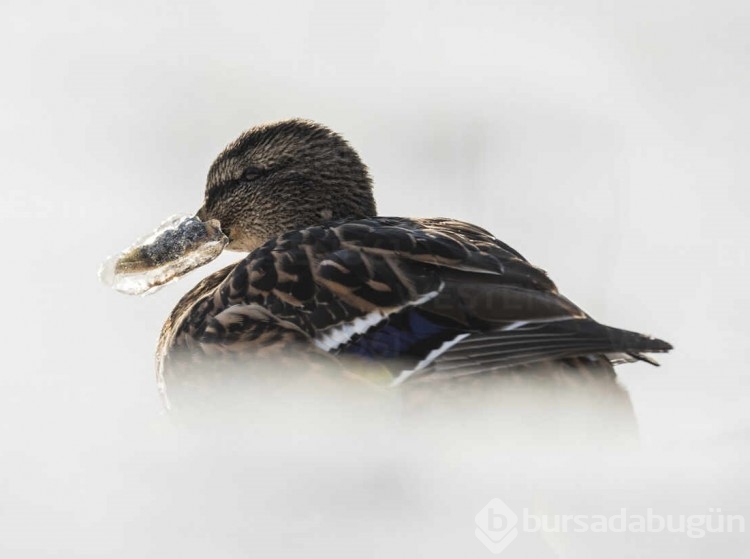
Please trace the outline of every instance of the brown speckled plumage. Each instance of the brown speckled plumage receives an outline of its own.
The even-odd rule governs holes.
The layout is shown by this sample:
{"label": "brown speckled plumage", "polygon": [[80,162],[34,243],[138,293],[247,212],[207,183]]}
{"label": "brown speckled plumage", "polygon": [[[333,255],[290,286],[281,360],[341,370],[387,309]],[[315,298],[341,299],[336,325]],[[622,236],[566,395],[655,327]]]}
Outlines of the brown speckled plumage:
{"label": "brown speckled plumage", "polygon": [[332,365],[334,370],[351,371],[351,360],[368,361],[384,365],[390,380],[405,387],[440,383],[444,389],[467,377],[477,379],[523,371],[536,364],[560,363],[568,374],[578,368],[586,376],[592,371],[613,384],[612,360],[646,358],[642,352],[670,350],[667,342],[601,325],[560,294],[545,272],[527,262],[520,254],[477,226],[449,219],[413,219],[376,216],[369,174],[354,150],[342,138],[319,124],[295,120],[257,128],[245,133],[219,156],[209,170],[205,201],[197,216],[219,221],[232,249],[250,252],[242,261],[212,274],[184,296],[163,327],[157,354],[160,385],[171,393],[173,387],[191,383],[201,371],[222,369],[222,363],[239,363],[244,375],[254,375],[254,366],[266,358]]}

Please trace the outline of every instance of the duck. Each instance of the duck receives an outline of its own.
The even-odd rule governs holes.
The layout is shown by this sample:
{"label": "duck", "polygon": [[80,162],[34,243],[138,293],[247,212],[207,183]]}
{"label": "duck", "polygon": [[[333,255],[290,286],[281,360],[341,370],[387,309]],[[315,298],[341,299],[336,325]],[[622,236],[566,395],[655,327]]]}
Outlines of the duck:
{"label": "duck", "polygon": [[560,293],[548,274],[487,230],[457,219],[378,216],[370,172],[348,140],[324,125],[302,118],[260,125],[245,131],[222,151],[209,168],[203,203],[194,216],[217,225],[228,239],[226,249],[246,254],[242,259],[207,276],[179,300],[161,330],[156,355],[158,384],[167,408],[182,394],[211,382],[227,387],[238,379],[265,378],[284,382],[291,370],[326,371],[325,377],[353,378],[394,391],[423,387],[418,393],[458,394],[464,387],[495,382],[495,378],[534,376],[547,369],[562,370],[566,379],[599,378],[616,385],[615,364],[637,361],[657,364],[650,354],[667,352],[673,347],[662,339],[601,324]]}

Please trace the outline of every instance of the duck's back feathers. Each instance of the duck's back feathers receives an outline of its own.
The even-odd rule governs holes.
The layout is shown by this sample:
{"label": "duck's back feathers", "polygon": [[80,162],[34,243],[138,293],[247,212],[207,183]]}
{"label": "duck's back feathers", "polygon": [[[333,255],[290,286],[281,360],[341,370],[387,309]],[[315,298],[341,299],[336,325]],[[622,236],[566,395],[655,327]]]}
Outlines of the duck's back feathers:
{"label": "duck's back feathers", "polygon": [[382,217],[335,223],[290,232],[266,243],[234,267],[217,273],[183,299],[163,332],[159,350],[160,370],[167,366],[172,354],[185,349],[206,353],[249,351],[262,345],[293,342],[311,351],[391,361],[397,383],[410,378],[479,372],[537,361],[591,354],[621,354],[638,356],[640,351],[667,351],[668,343],[600,325],[562,295],[543,271],[528,263],[520,254],[475,225],[447,219],[411,219]]}

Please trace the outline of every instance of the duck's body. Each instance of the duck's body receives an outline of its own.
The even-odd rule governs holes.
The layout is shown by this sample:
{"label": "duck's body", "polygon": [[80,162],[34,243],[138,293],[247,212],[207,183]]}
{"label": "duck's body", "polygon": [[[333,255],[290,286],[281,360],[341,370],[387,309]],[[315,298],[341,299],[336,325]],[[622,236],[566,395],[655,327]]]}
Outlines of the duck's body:
{"label": "duck's body", "polygon": [[[190,223],[188,248],[211,231],[221,236],[227,249],[248,253],[242,261],[210,275],[182,298],[163,327],[157,353],[159,385],[169,398],[188,390],[202,400],[205,387],[230,387],[234,381],[261,378],[282,382],[300,371],[324,371],[329,377],[370,379],[374,369],[380,385],[403,388],[425,385],[433,393],[493,380],[497,375],[529,377],[551,368],[560,379],[596,377],[615,387],[612,363],[618,360],[649,359],[642,353],[666,351],[671,347],[661,340],[601,325],[562,295],[545,273],[481,227],[449,219],[418,219],[377,217],[369,172],[351,146],[340,136],[321,125],[300,119],[250,129],[224,150],[210,167],[203,205]],[[175,230],[160,238],[158,264],[170,257]],[[133,252],[139,262],[142,251]]]}
{"label": "duck's body", "polygon": [[[559,363],[564,374],[597,375],[613,383],[612,360],[643,359],[643,351],[665,351],[671,346],[659,340],[599,324],[561,294],[546,274],[482,228],[455,220],[376,217],[335,222],[288,232],[265,243],[237,264],[216,272],[184,297],[163,328],[158,351],[160,384],[168,388],[196,383],[195,375],[206,375],[206,369],[236,367],[244,363],[248,376],[263,363],[262,358],[316,360],[350,369],[353,361],[381,364],[388,375],[380,380],[392,386],[432,381],[455,384],[498,373],[534,374],[550,363]],[[275,372],[284,376],[286,366]]]}

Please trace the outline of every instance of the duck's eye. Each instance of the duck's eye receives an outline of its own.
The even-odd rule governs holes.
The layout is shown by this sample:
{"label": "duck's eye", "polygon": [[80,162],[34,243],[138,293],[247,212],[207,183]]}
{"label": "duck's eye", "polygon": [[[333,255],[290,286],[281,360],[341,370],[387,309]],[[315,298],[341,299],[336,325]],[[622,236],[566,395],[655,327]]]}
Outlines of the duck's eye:
{"label": "duck's eye", "polygon": [[249,167],[243,172],[242,179],[246,181],[251,181],[258,178],[264,174],[262,169],[254,167]]}

